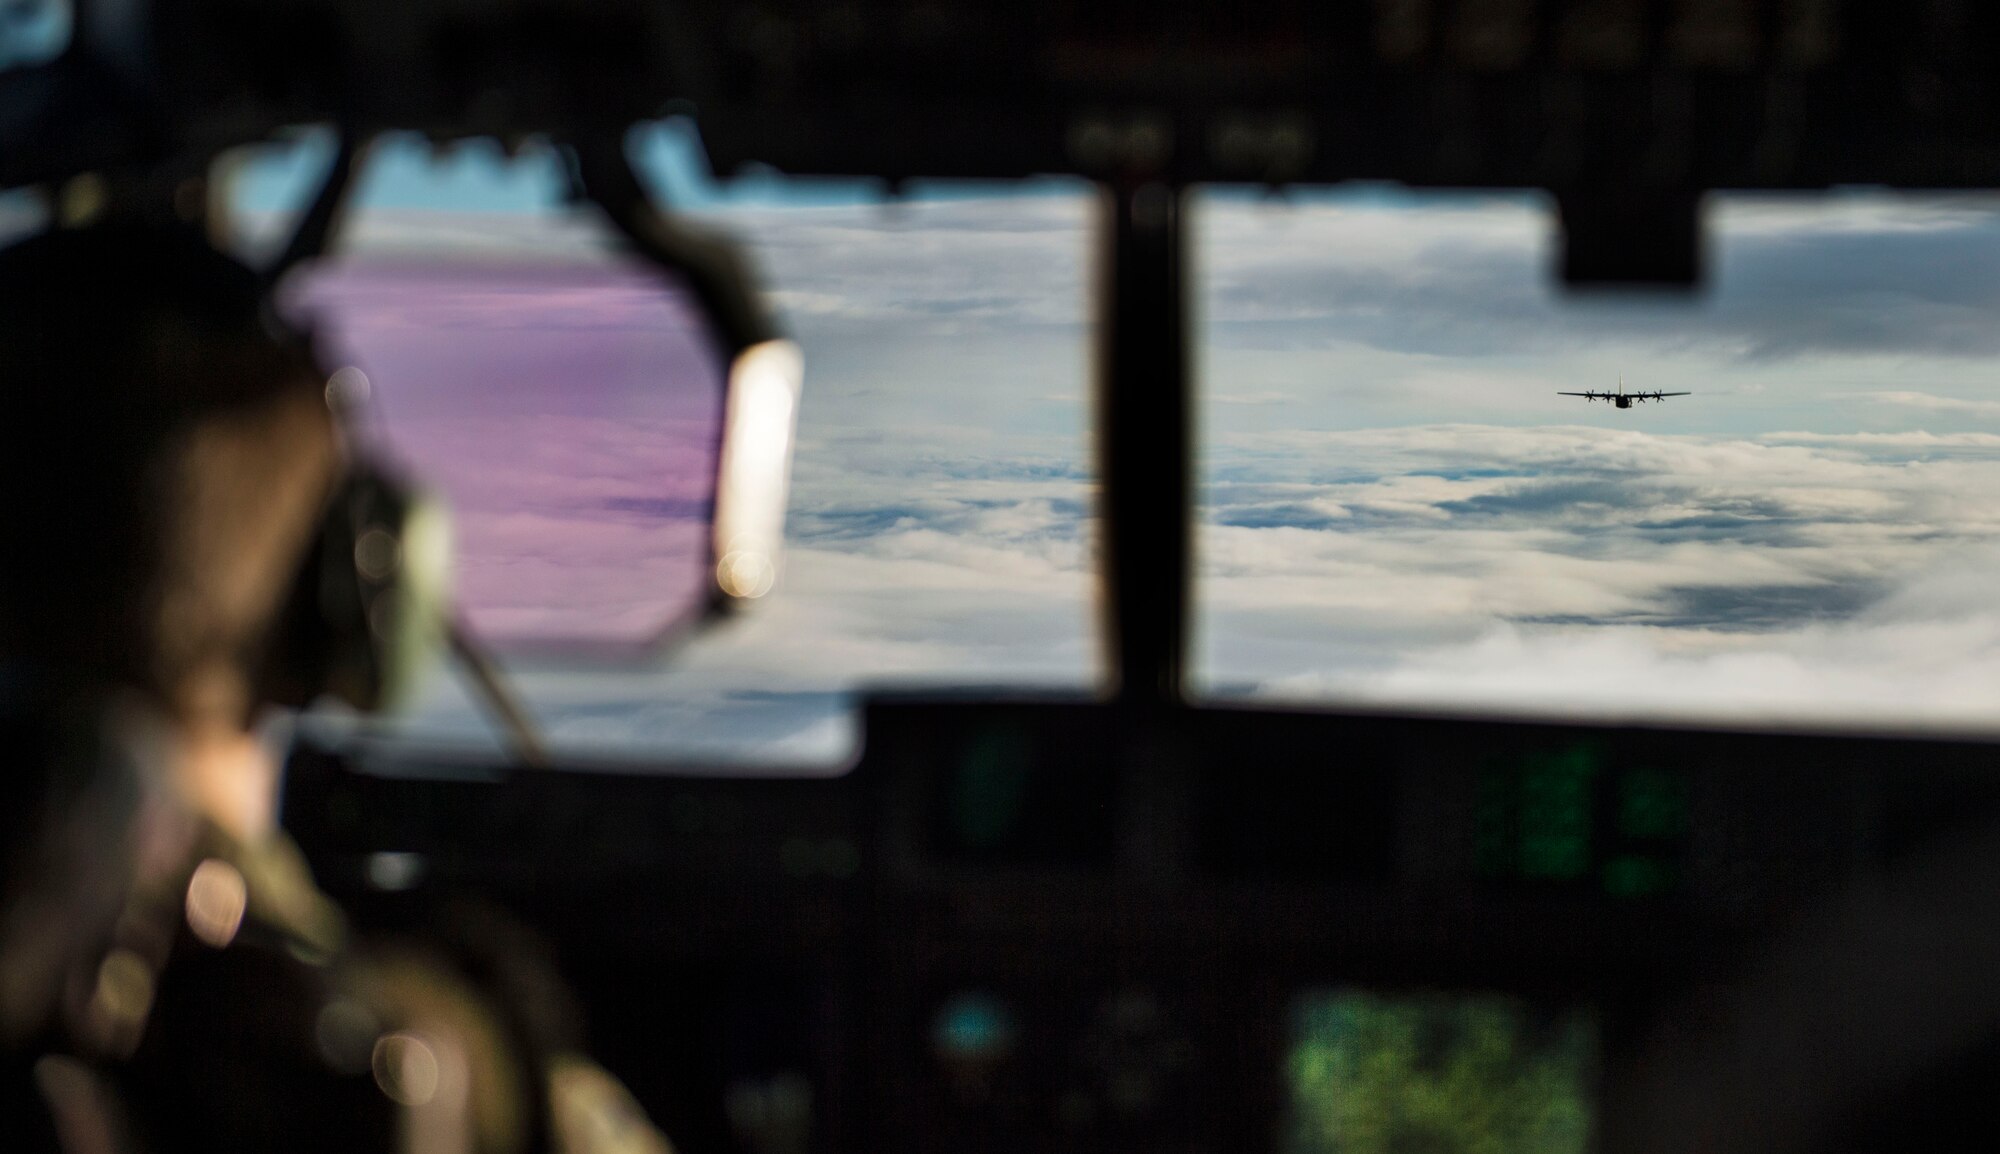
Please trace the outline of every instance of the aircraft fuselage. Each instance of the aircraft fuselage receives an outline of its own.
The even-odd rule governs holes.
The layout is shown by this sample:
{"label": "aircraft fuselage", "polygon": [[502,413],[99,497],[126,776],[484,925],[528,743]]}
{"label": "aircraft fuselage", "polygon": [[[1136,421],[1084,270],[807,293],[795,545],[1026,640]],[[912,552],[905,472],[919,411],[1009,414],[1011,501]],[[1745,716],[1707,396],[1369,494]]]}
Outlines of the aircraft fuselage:
{"label": "aircraft fuselage", "polygon": [[1612,398],[1617,408],[1622,409],[1630,409],[1632,402],[1632,398],[1625,395],[1617,395]]}

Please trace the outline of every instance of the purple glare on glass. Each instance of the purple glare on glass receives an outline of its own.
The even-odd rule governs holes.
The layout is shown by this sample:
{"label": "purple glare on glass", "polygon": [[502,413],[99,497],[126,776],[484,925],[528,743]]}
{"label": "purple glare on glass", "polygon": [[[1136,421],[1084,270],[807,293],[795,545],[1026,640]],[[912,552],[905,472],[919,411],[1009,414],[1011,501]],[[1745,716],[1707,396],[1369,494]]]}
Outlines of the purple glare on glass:
{"label": "purple glare on glass", "polygon": [[456,600],[480,636],[502,643],[635,645],[652,639],[700,611],[710,591],[710,530],[725,389],[723,373],[696,308],[656,272],[627,266],[360,256],[320,264],[296,277],[286,304],[316,330],[328,368],[354,364],[372,383],[362,435],[449,502],[454,532]]}

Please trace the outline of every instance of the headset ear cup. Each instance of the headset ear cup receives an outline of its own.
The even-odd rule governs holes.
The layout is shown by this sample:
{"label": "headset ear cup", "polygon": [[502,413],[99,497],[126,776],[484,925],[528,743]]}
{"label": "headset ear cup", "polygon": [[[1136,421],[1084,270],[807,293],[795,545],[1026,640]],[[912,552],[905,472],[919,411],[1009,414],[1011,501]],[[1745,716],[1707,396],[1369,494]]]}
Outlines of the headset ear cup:
{"label": "headset ear cup", "polygon": [[448,527],[442,505],[365,460],[352,466],[335,493],[279,623],[267,662],[267,701],[301,708],[326,695],[366,713],[390,708],[405,700],[445,638],[447,614],[445,589],[450,556]]}
{"label": "headset ear cup", "polygon": [[[393,520],[378,521],[375,528],[393,533],[395,565],[392,577],[368,591],[367,621],[378,708],[395,708],[407,702],[415,692],[430,662],[442,651],[448,641],[450,546],[449,518],[441,500],[418,490],[398,490]],[[356,558],[367,551],[364,539]]]}

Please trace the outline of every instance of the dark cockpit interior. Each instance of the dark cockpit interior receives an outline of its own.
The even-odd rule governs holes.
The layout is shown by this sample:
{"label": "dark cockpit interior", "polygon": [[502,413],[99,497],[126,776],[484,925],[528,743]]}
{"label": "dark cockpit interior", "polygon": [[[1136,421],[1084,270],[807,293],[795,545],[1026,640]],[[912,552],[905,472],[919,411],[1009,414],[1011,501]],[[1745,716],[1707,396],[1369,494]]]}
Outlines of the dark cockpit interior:
{"label": "dark cockpit interior", "polygon": [[[684,1152],[958,1150],[1404,1152],[1975,1149],[1991,1144],[2000,1054],[2000,752],[1991,726],[1715,717],[1228,697],[1197,676],[1205,372],[1203,280],[1226,250],[1197,248],[1197,188],[1274,201],[1334,186],[1530,198],[1549,224],[1543,263],[1490,294],[1550,292],[1561,309],[1678,308],[1716,292],[1715,207],[1728,195],[1983,194],[2000,187],[2000,12],[1963,0],[1345,0],[1312,4],[623,0],[157,0],[151,3],[0,4],[17,52],[0,59],[0,188],[22,190],[48,222],[105,211],[223,227],[222,161],[311,129],[325,155],[264,229],[263,266],[367,363],[413,471],[432,454],[458,513],[464,608],[443,640],[485,744],[407,741],[339,715],[299,720],[285,762],[281,823],[355,926],[418,934],[462,894],[494,901],[546,939],[581,1008],[590,1050]],[[511,682],[543,666],[668,667],[696,635],[781,606],[784,507],[832,473],[791,470],[793,410],[813,404],[815,343],[785,327],[810,294],[766,292],[752,261],[642,163],[637,125],[690,125],[719,186],[785,179],[896,198],[950,180],[1026,189],[1056,177],[1083,207],[1087,445],[1079,558],[1091,586],[1090,684],[964,674],[864,687],[841,699],[852,750],[807,770],[784,758],[569,754]],[[486,240],[429,264],[399,258],[363,209],[370,152],[388,143],[548,159],[550,196],[631,263],[552,265]],[[555,609],[517,599],[506,506],[478,502],[537,470],[605,478],[606,508],[680,519],[683,537],[566,571],[577,592]],[[660,338],[550,372],[548,311],[457,341],[455,302],[528,285],[600,311],[659,296],[703,341]],[[597,417],[665,432],[639,449],[593,432],[552,465],[531,448]],[[573,402],[478,434],[442,422],[471,407],[499,420],[516,389]],[[573,516],[554,509],[527,540],[590,541]],[[1586,416],[1630,423],[1707,402],[1699,383],[1685,402]],[[627,403],[644,372],[682,382]],[[396,377],[440,382],[398,396]]]}

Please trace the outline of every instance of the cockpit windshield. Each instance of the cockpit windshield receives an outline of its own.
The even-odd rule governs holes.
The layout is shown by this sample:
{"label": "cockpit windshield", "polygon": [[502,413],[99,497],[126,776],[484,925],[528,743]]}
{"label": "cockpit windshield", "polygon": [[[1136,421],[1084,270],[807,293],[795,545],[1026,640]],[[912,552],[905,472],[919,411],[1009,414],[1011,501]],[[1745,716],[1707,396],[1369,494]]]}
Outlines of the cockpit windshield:
{"label": "cockpit windshield", "polygon": [[[2000,485],[2000,406],[1983,394],[1998,345],[1984,322],[2000,220],[1989,200],[1848,193],[1825,200],[1711,198],[1708,289],[1693,297],[1565,296],[1551,278],[1551,208],[1533,195],[1437,195],[1374,187],[1284,196],[1213,187],[1193,194],[1199,357],[1196,696],[1660,719],[1990,728],[2000,646],[1981,578],[2000,543],[1988,491]],[[872,687],[982,686],[1090,693],[1102,670],[1091,562],[1095,524],[1087,343],[1095,195],[1068,183],[904,189],[765,176],[715,183],[687,126],[673,121],[634,137],[646,174],[692,217],[743,236],[807,361],[783,579],[758,611],[645,661],[508,654],[508,666],[555,750],[592,760],[839,765],[855,747],[854,695]],[[564,198],[551,158],[462,151],[440,161],[401,139],[375,148],[346,233],[351,260],[413,244],[456,259],[522,242],[567,249],[615,296],[608,232]],[[552,601],[513,610],[625,625],[659,610],[605,592],[656,540],[605,553],[596,585],[583,558],[540,559]],[[487,723],[448,667],[437,670],[416,711],[382,734],[396,744],[491,747]],[[300,150],[261,157],[237,182],[245,242],[310,180]],[[524,348],[592,341],[603,317],[591,309],[534,310]],[[487,351],[553,395],[603,385],[494,343]],[[655,492],[610,494],[625,521],[703,497],[662,482]],[[483,439],[492,473],[535,489],[530,461],[501,436]],[[683,356],[641,344],[615,353],[641,377]],[[625,583],[666,597],[659,579]]]}
{"label": "cockpit windshield", "polygon": [[[1204,294],[1199,678],[1207,695],[1654,719],[1991,728],[1996,720],[1996,618],[1987,580],[2000,539],[1991,511],[2000,477],[2000,408],[1991,391],[2000,338],[1983,319],[1993,304],[2000,217],[1993,200],[1847,193],[1828,199],[1710,198],[1709,289],[1693,298],[1563,296],[1549,275],[1555,238],[1550,209],[1530,196],[1415,196],[1377,191],[1268,200],[1213,194],[1199,208]],[[1625,407],[1559,392],[1613,392],[1686,391],[1687,396]]]}

